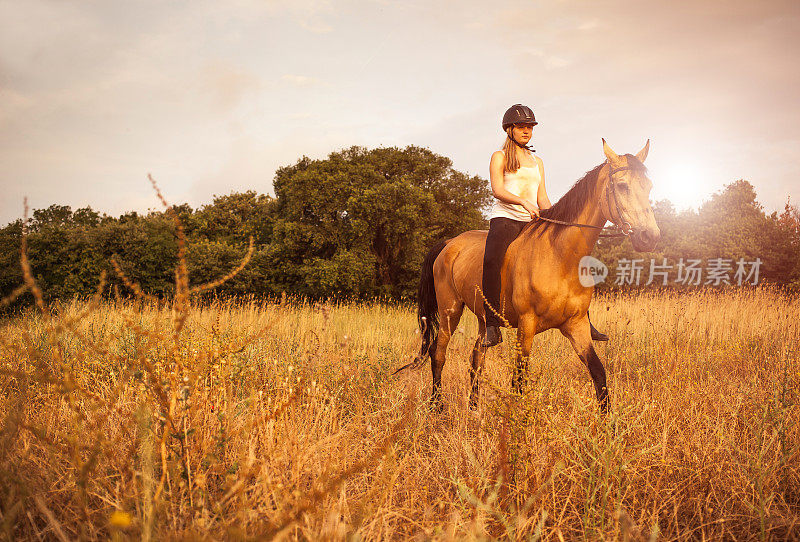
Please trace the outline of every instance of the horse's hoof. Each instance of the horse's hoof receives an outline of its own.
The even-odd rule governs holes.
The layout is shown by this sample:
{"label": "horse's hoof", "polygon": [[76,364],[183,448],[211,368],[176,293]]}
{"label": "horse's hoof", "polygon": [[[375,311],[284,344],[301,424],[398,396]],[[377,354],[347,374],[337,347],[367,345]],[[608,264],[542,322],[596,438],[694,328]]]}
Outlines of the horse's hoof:
{"label": "horse's hoof", "polygon": [[439,414],[443,413],[445,409],[444,403],[441,399],[437,398],[431,398],[428,402],[428,410],[434,413]]}

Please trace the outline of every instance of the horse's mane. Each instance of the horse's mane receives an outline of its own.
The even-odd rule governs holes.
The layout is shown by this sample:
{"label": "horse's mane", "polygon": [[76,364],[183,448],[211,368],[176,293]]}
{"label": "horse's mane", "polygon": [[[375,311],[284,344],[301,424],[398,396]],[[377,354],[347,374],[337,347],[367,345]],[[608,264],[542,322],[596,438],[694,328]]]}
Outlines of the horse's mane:
{"label": "horse's mane", "polygon": [[[588,172],[571,187],[559,200],[548,209],[543,209],[539,212],[541,217],[568,222],[575,222],[586,203],[595,191],[599,178],[599,172],[607,162],[603,162]],[[556,238],[560,236],[569,226],[541,220],[532,220],[523,229],[521,235],[532,236],[538,232],[543,233],[551,228]],[[633,155],[625,154],[631,167],[642,170],[646,173],[647,169],[641,161]]]}

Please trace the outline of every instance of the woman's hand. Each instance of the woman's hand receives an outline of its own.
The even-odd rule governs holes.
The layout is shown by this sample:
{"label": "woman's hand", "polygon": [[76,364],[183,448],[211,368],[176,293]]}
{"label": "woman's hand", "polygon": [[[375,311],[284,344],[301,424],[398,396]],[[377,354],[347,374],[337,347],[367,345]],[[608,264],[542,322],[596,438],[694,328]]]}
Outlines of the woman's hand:
{"label": "woman's hand", "polygon": [[533,203],[528,200],[523,200],[522,205],[526,211],[530,214],[532,219],[539,219],[539,210]]}

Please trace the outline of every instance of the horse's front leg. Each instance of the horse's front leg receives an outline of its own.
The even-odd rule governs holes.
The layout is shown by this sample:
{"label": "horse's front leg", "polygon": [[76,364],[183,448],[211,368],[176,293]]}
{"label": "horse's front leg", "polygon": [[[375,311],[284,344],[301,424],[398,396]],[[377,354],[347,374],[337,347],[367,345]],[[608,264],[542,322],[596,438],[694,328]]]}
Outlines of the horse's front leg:
{"label": "horse's front leg", "polygon": [[512,379],[512,389],[520,394],[523,390],[528,374],[528,363],[534,337],[536,333],[536,328],[537,322],[534,314],[520,316],[517,335],[517,344],[518,348],[514,372]]}
{"label": "horse's front leg", "polygon": [[588,315],[586,312],[567,321],[559,328],[562,334],[568,338],[573,348],[583,363],[587,366],[594,384],[598,401],[602,412],[606,414],[609,401],[605,368],[596,353],[591,340],[591,330]]}

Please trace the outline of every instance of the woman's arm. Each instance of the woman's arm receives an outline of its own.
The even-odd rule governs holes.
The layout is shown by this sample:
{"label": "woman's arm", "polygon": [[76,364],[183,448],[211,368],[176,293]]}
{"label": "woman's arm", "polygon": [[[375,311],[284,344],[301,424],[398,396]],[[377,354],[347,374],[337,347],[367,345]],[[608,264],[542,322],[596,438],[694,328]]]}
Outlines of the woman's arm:
{"label": "woman's arm", "polygon": [[533,203],[510,192],[504,188],[503,164],[504,154],[500,151],[496,151],[492,156],[490,162],[490,179],[492,192],[495,198],[506,203],[520,205],[528,211],[532,217],[538,216],[538,210]]}
{"label": "woman's arm", "polygon": [[537,157],[538,165],[541,178],[537,193],[537,202],[540,209],[548,209],[552,206],[546,192],[545,183],[545,178],[543,165],[543,161]]}

